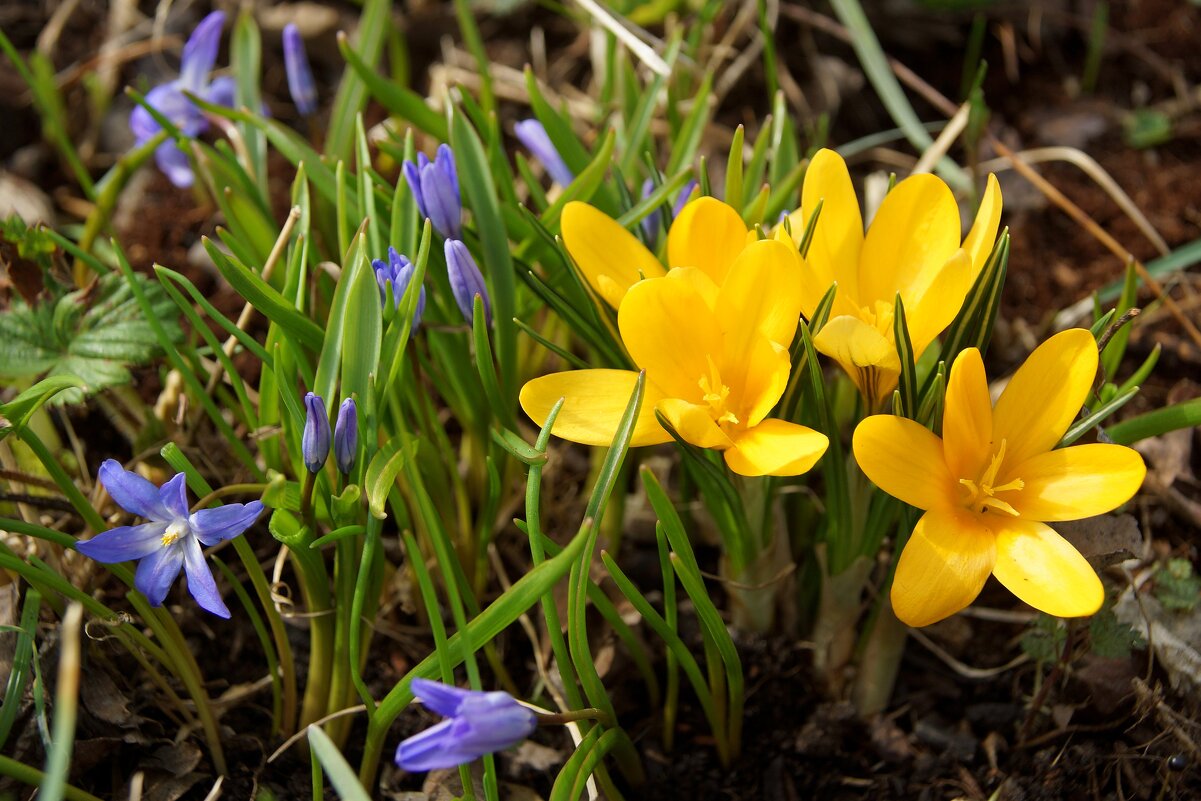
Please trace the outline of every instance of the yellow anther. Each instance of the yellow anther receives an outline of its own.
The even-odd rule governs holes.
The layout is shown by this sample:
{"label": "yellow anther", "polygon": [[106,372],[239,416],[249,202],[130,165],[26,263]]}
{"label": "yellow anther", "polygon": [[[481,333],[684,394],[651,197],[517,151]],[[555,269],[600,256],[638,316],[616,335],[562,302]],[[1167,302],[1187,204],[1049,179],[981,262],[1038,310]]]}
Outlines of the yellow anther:
{"label": "yellow anther", "polygon": [[991,509],[1014,516],[1019,516],[1019,512],[1010,504],[995,497],[997,493],[1018,491],[1024,488],[1024,481],[1018,477],[1002,485],[994,485],[1004,460],[1007,446],[1007,442],[1003,439],[997,452],[993,456],[987,468],[977,481],[966,479],[959,479],[959,483],[968,490],[963,505],[981,511]]}
{"label": "yellow anther", "polygon": [[186,524],[181,521],[177,521],[170,524],[161,538],[161,546],[166,547],[176,542],[185,532],[186,528]]}

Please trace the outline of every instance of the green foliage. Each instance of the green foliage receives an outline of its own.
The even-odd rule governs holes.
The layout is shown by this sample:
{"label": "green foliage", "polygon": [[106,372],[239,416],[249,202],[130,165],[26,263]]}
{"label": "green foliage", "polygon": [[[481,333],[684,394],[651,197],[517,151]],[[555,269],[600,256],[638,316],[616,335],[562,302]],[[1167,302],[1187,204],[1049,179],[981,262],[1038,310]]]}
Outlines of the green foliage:
{"label": "green foliage", "polygon": [[1195,574],[1192,564],[1186,559],[1176,558],[1170,560],[1156,573],[1154,591],[1156,597],[1165,608],[1180,611],[1189,611],[1195,609],[1201,600],[1201,578]]}
{"label": "green foliage", "polygon": [[1105,658],[1122,658],[1128,656],[1132,650],[1143,647],[1145,643],[1143,636],[1129,625],[1118,621],[1112,609],[1112,605],[1109,601],[1089,620],[1089,635],[1090,651],[1098,656]]}
{"label": "green foliage", "polygon": [[20,258],[36,262],[44,270],[50,270],[51,258],[57,249],[57,245],[47,229],[39,227],[29,227],[20,216],[14,215],[0,221],[0,238],[15,246]]}
{"label": "green foliage", "polygon": [[[75,403],[103,389],[129,383],[131,366],[145,364],[161,353],[156,335],[140,309],[132,288],[119,275],[100,276],[93,285],[66,294],[56,300],[31,306],[17,299],[11,308],[0,315],[0,376],[9,379],[29,379],[39,376],[76,376],[84,386],[80,388],[66,388],[49,401],[54,404]],[[136,279],[149,295],[154,312],[175,342],[182,338],[173,303],[160,287],[139,274]]]}
{"label": "green foliage", "polygon": [[1068,631],[1062,620],[1041,612],[1027,632],[1022,635],[1020,642],[1021,649],[1034,660],[1041,663],[1053,662],[1059,658],[1063,651]]}

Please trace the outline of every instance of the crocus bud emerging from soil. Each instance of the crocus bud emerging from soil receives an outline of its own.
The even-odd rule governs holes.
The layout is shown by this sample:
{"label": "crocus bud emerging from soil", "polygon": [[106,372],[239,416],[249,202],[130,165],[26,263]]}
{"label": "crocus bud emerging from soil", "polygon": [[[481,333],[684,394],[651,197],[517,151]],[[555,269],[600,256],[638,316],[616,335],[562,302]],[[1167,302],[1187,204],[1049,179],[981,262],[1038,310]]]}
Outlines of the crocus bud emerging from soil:
{"label": "crocus bud emerging from soil", "polygon": [[294,24],[287,24],[283,31],[283,46],[286,75],[290,93],[295,105],[302,116],[311,116],[317,109],[317,89],[299,30]]}
{"label": "crocus bud emerging from soil", "polygon": [[473,318],[474,297],[478,295],[482,298],[485,315],[486,325],[491,326],[492,319],[488,292],[482,274],[464,243],[458,240],[447,240],[444,247],[450,283],[455,300],[466,321],[472,324]]}
{"label": "crocus bud emerging from soil", "polygon": [[398,747],[395,758],[398,766],[407,771],[425,771],[452,767],[470,762],[483,755],[511,747],[531,735],[537,726],[537,719],[534,713],[505,692],[486,692],[466,690],[422,679],[413,679],[412,691],[428,708],[448,718],[433,727],[403,741]]}
{"label": "crocus bud emerging from soil", "polygon": [[454,155],[448,145],[439,145],[433,162],[420,152],[416,163],[406,161],[403,166],[403,173],[417,204],[421,216],[429,219],[434,227],[445,239],[456,239],[461,237],[461,225],[462,207]]}
{"label": "crocus bud emerging from soil", "polygon": [[321,470],[328,456],[331,444],[330,424],[323,398],[309,391],[304,398],[306,410],[306,420],[303,432],[301,448],[303,460],[307,469],[314,474]]}

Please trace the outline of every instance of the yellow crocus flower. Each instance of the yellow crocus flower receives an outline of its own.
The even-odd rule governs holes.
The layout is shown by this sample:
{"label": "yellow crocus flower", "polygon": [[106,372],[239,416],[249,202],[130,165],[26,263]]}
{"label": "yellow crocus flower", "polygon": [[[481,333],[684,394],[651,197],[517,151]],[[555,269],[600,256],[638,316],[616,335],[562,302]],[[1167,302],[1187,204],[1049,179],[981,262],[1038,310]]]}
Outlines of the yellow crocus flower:
{"label": "yellow crocus flower", "polygon": [[[573,201],[564,206],[561,222],[561,233],[564,244],[586,280],[599,296],[614,309],[619,307],[628,289],[643,278],[663,277],[666,272],[662,264],[634,235],[601,211],[583,202]],[[692,267],[701,270],[717,285],[721,284],[734,261],[746,246],[758,238],[753,231],[749,231],[738,212],[730,206],[712,197],[701,197],[685,205],[670,227],[667,243],[668,267]]]}
{"label": "yellow crocus flower", "polygon": [[[627,243],[610,244],[611,268],[604,264],[601,233],[573,237],[577,247],[595,248],[583,259],[584,249],[572,253],[602,297],[618,301],[618,331],[633,362],[647,374],[644,399],[631,444],[635,446],[667,442],[671,438],[654,416],[658,410],[685,440],[700,447],[721,450],[730,469],[742,475],[797,475],[810,469],[827,449],[827,436],[800,425],[767,417],[787,386],[791,366],[788,348],[796,331],[801,307],[799,254],[791,240],[773,239],[747,242],[747,231],[732,209],[708,197],[687,205],[669,233],[669,259],[674,267],[663,276],[639,279],[651,272],[644,263],[640,272],[621,272],[633,263],[616,257],[632,253]],[[636,371],[589,369],[550,374],[530,381],[521,389],[520,402],[527,414],[540,426],[560,397],[566,399],[553,427],[555,436],[589,445],[609,445],[635,384]],[[706,216],[729,219],[729,225],[701,225]],[[689,236],[682,240],[676,230],[682,223]],[[578,208],[576,214],[593,215]]]}
{"label": "yellow crocus flower", "polygon": [[890,594],[897,618],[912,626],[930,625],[964,608],[977,597],[990,573],[1025,603],[1054,616],[1075,617],[1096,613],[1105,596],[1099,579],[1082,554],[1045,523],[1100,515],[1126,502],[1139,488],[1147,470],[1135,450],[1113,444],[1088,444],[1052,450],[1080,411],[1095,377],[1098,361],[1096,343],[1088,330],[1074,329],[1056,334],[1037,348],[1017,371],[993,407],[979,350],[970,347],[956,358],[948,379],[941,439],[913,420],[889,415],[870,416],[860,423],[853,436],[854,454],[864,473],[885,492],[924,511],[901,555]]}
{"label": "yellow crocus flower", "polygon": [[854,381],[872,409],[878,409],[897,386],[900,369],[893,329],[895,297],[901,295],[913,350],[918,356],[954,320],[993,247],[1002,206],[999,184],[991,174],[971,231],[962,243],[959,210],[952,193],[943,180],[928,174],[914,175],[898,183],[886,196],[865,236],[859,206],[845,162],[836,152],[824,148],[813,157],[804,178],[801,209],[790,215],[790,226],[798,238],[820,202],[821,211],[805,260],[805,274],[802,282],[803,312],[808,319],[832,283],[838,286],[829,321],[813,339],[816,349],[836,360]]}

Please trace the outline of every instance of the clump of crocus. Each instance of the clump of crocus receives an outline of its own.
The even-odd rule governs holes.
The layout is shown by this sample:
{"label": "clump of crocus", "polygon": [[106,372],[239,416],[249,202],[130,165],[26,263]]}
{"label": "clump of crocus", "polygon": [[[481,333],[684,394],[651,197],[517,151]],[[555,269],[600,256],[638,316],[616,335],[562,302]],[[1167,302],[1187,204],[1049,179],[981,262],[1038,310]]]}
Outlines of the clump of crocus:
{"label": "clump of crocus", "polygon": [[[636,446],[667,442],[671,436],[658,422],[654,413],[661,413],[685,442],[722,452],[728,468],[744,476],[792,476],[808,471],[828,448],[827,436],[803,426],[766,417],[784,393],[791,370],[789,347],[797,329],[801,304],[799,253],[789,238],[748,241],[748,232],[734,209],[710,197],[688,203],[669,232],[668,251],[673,268],[666,273],[634,237],[591,207],[574,203],[579,213],[608,221],[627,238],[610,244],[613,274],[630,280],[628,291],[615,280],[599,285],[612,289],[607,296],[619,300],[618,329],[628,354],[646,376],[644,400],[630,444]],[[527,382],[518,396],[523,409],[540,426],[559,399],[566,398],[552,429],[555,436],[589,445],[607,445],[612,441],[639,374],[629,370],[591,369],[550,374]],[[592,264],[601,263],[599,233],[586,244]],[[658,276],[637,280],[655,269]]]}
{"label": "clump of crocus", "polygon": [[296,25],[290,23],[284,27],[282,35],[283,49],[286,76],[290,94],[297,109],[302,116],[309,117],[317,110],[317,90],[302,38]]}
{"label": "clump of crocus", "polygon": [[430,220],[432,225],[445,239],[461,239],[461,223],[462,209],[461,198],[453,152],[447,144],[441,144],[432,162],[423,152],[418,154],[416,163],[404,161],[403,173],[418,207],[421,216]]}
{"label": "clump of crocus", "polygon": [[[153,88],[146,95],[145,101],[187,136],[195,137],[207,130],[209,123],[202,111],[185,95],[185,91],[214,104],[232,106],[235,100],[236,84],[232,77],[220,77],[210,82],[209,75],[215,63],[225,16],[223,12],[215,11],[205,17],[189,37],[182,54],[180,75],[177,79]],[[186,154],[169,138],[157,147],[155,153],[156,163],[173,184],[182,188],[190,187],[195,180]],[[131,114],[129,123],[137,144],[141,145],[153,138],[161,130],[161,126],[145,107],[138,106]]]}
{"label": "clump of crocus", "polygon": [[[381,294],[381,301],[386,301],[388,287],[390,284],[395,308],[399,308],[400,303],[417,270],[408,258],[390,247],[387,261],[376,259],[371,262]],[[415,331],[420,325],[426,302],[426,292],[424,286],[420,286],[410,328]]]}
{"label": "clump of crocus", "polygon": [[458,240],[450,239],[445,241],[444,250],[450,284],[453,296],[465,320],[471,325],[474,317],[474,299],[477,295],[482,299],[486,325],[491,326],[492,319],[489,296],[483,276],[470,252],[464,243]]}
{"label": "clump of crocus", "polygon": [[1104,513],[1126,502],[1138,490],[1146,473],[1142,459],[1133,449],[1111,444],[1089,444],[1054,449],[1090,394],[1098,363],[1097,345],[1088,330],[1074,329],[1053,336],[1034,351],[1009,382],[994,407],[991,401],[981,356],[974,347],[963,351],[955,360],[948,378],[941,439],[915,421],[890,415],[869,416],[859,424],[853,436],[854,455],[866,475],[885,492],[924,511],[899,559],[891,592],[892,605],[899,619],[912,626],[924,626],[941,620],[972,603],[991,574],[1023,601],[1046,613],[1066,618],[1096,613],[1104,598],[1101,582],[1082,554],[1045,523],[1080,519]]}
{"label": "clump of crocus", "polygon": [[414,679],[411,686],[413,693],[430,709],[447,718],[433,727],[403,741],[397,749],[395,759],[398,766],[407,771],[425,771],[452,767],[470,762],[484,755],[511,747],[531,735],[538,725],[535,713],[504,692],[486,692],[466,690],[423,679]]}
{"label": "clump of crocus", "polygon": [[315,474],[321,471],[328,457],[331,445],[331,432],[330,423],[323,398],[310,391],[303,398],[306,411],[306,419],[302,434],[301,451],[303,462],[310,473]]}
{"label": "clump of crocus", "polygon": [[336,463],[340,472],[345,475],[349,475],[353,468],[357,453],[358,441],[358,422],[355,401],[351,398],[347,398],[340,404],[333,435],[333,447]]}
{"label": "clump of crocus", "polygon": [[877,410],[896,388],[900,373],[893,321],[896,295],[900,294],[913,351],[919,355],[953,321],[994,246],[1002,205],[997,179],[990,175],[974,224],[963,243],[958,205],[946,183],[931,174],[914,175],[898,183],[886,196],[865,235],[855,191],[843,158],[830,149],[817,152],[806,170],[801,209],[791,215],[791,230],[799,238],[820,203],[821,209],[805,259],[805,272],[802,281],[804,315],[811,316],[831,284],[838,284],[829,320],[813,339],[816,349],[836,360],[854,381],[870,407]]}
{"label": "clump of crocus", "polygon": [[543,166],[546,171],[556,183],[566,187],[573,181],[575,176],[555,147],[542,123],[536,119],[531,118],[516,123],[514,131],[518,139]]}
{"label": "clump of crocus", "polygon": [[180,473],[158,488],[140,475],[123,469],[117,461],[109,459],[100,466],[99,479],[115,502],[127,511],[150,521],[141,525],[116,527],[76,544],[76,549],[93,560],[108,564],[140,559],[133,579],[135,587],[154,606],[160,606],[182,567],[186,574],[188,590],[202,608],[223,618],[230,617],[200,546],[212,546],[241,535],[264,510],[261,502],[231,504],[189,513],[184,473]]}

